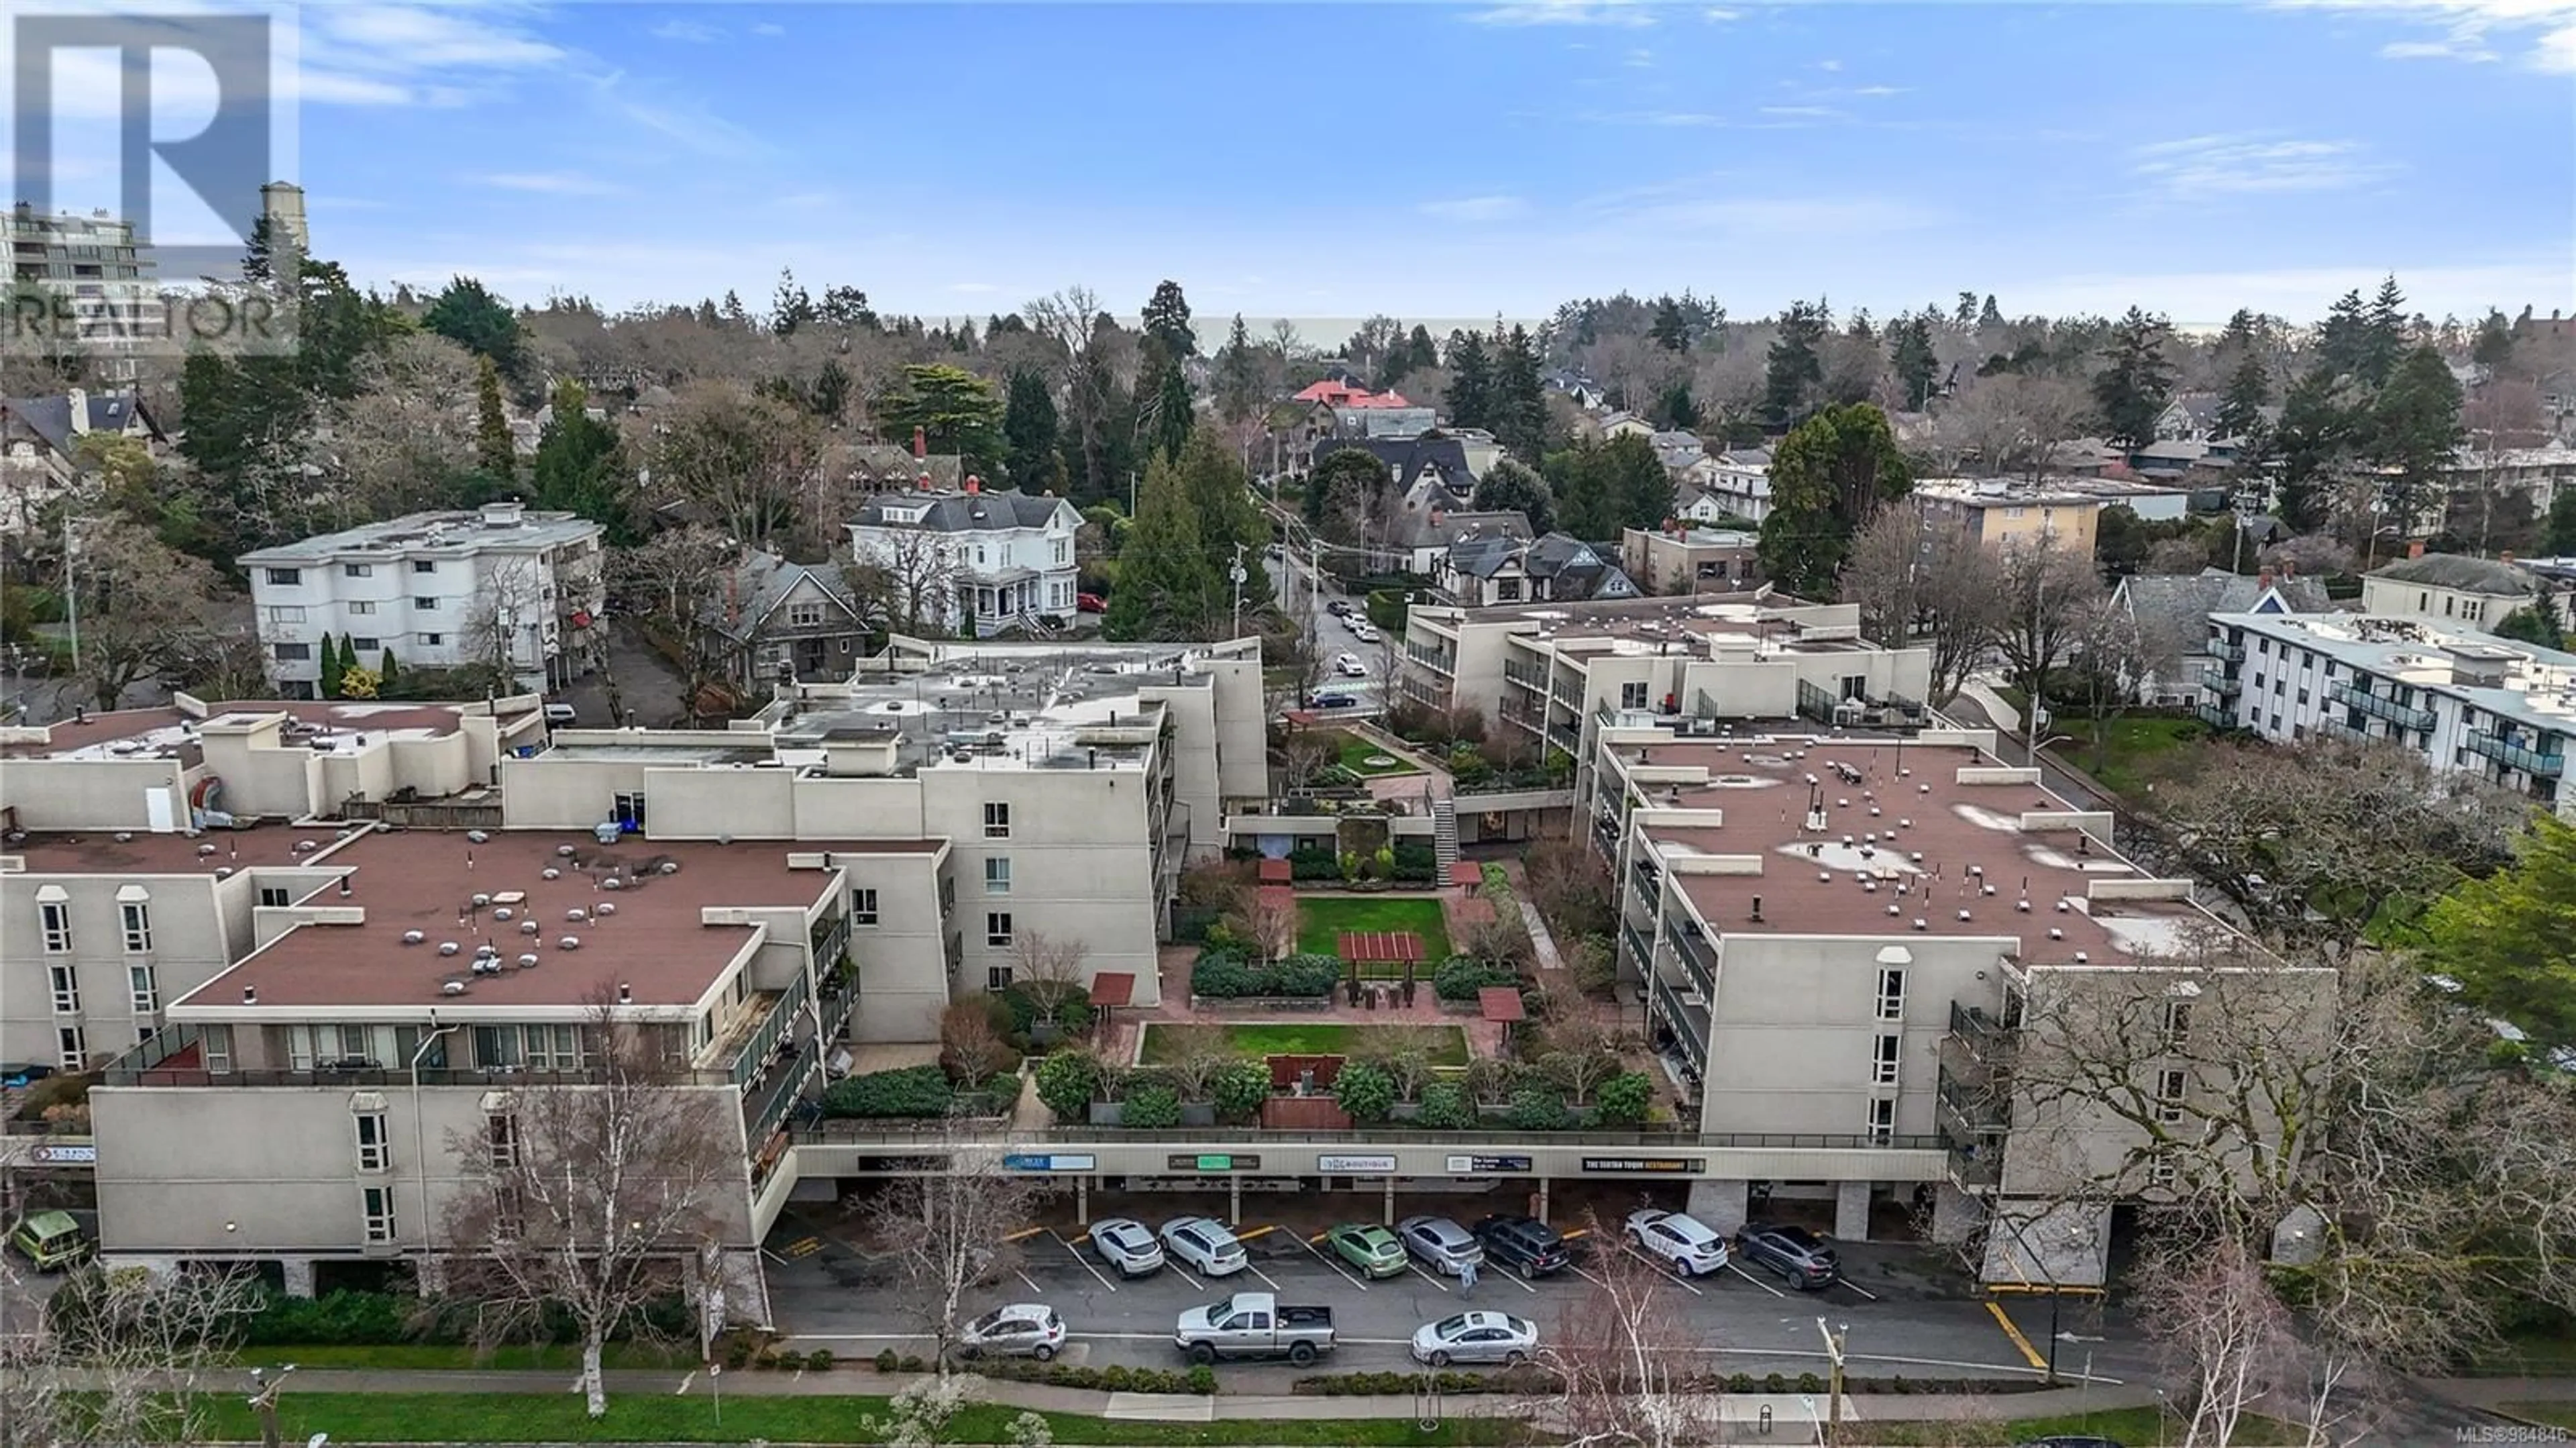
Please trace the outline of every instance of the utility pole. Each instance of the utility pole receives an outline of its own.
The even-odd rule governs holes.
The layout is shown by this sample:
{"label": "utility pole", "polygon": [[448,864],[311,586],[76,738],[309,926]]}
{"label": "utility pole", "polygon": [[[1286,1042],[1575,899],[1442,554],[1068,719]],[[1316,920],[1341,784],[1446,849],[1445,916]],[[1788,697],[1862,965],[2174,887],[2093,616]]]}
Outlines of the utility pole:
{"label": "utility pole", "polygon": [[76,675],[80,668],[80,652],[77,589],[75,566],[77,551],[74,529],[75,520],[67,513],[64,519],[64,592],[67,614],[71,668]]}
{"label": "utility pole", "polygon": [[1229,578],[1233,588],[1232,617],[1229,637],[1240,637],[1240,618],[1243,589],[1248,573],[1243,560],[1247,545],[1238,541],[1234,546],[1234,557],[1229,569]]}
{"label": "utility pole", "polygon": [[1836,1448],[1840,1441],[1839,1433],[1844,1395],[1845,1373],[1845,1343],[1848,1332],[1848,1323],[1829,1328],[1824,1317],[1817,1317],[1816,1322],[1830,1359],[1831,1369],[1828,1386],[1829,1394],[1827,1436],[1828,1448]]}

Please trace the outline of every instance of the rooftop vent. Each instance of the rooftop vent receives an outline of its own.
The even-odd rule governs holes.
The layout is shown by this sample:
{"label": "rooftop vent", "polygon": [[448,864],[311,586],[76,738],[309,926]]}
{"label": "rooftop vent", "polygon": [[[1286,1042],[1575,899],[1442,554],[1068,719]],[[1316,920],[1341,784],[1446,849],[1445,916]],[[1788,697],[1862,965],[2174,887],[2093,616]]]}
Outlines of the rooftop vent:
{"label": "rooftop vent", "polygon": [[566,935],[559,938],[558,943],[560,949],[568,951],[578,949],[581,943],[579,937],[571,935]]}
{"label": "rooftop vent", "polygon": [[442,983],[441,994],[447,996],[460,996],[467,990],[466,982],[459,980],[449,980]]}
{"label": "rooftop vent", "polygon": [[614,915],[617,911],[614,902],[603,902],[595,907],[593,914],[602,918]]}
{"label": "rooftop vent", "polygon": [[491,837],[487,832],[480,830],[472,830],[467,833],[467,838],[470,843],[479,844],[487,843]]}
{"label": "rooftop vent", "polygon": [[517,965],[523,969],[532,968],[538,965],[540,957],[534,952],[521,954],[517,958]]}
{"label": "rooftop vent", "polygon": [[438,953],[443,957],[453,957],[459,953],[460,947],[458,943],[453,941],[441,942],[438,948]]}
{"label": "rooftop vent", "polygon": [[410,930],[403,933],[402,940],[405,945],[416,945],[425,942],[425,933],[419,930]]}

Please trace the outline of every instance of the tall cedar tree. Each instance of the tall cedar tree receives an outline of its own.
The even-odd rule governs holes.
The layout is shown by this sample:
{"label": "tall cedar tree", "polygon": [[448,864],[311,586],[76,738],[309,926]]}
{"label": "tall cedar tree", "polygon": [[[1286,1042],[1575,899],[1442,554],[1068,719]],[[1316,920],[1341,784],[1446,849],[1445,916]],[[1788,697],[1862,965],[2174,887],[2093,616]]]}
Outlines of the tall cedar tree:
{"label": "tall cedar tree", "polygon": [[2358,386],[2322,359],[2288,388],[2271,440],[2278,463],[2277,507],[2284,522],[2297,532],[2313,531],[2325,523],[2331,483],[2357,454]]}
{"label": "tall cedar tree", "polygon": [[880,405],[880,422],[892,435],[908,438],[916,428],[923,430],[930,451],[959,453],[966,471],[979,474],[991,473],[1003,459],[1002,406],[988,381],[960,368],[943,364],[916,364],[905,367],[902,386]]}
{"label": "tall cedar tree", "polygon": [[1689,320],[1679,302],[1667,293],[1658,299],[1654,320],[1649,335],[1658,346],[1667,351],[1684,352],[1689,349],[1691,341]]}
{"label": "tall cedar tree", "polygon": [[1216,610],[1220,575],[1209,559],[1188,493],[1175,467],[1159,457],[1148,464],[1140,489],[1138,517],[1120,553],[1118,579],[1103,622],[1107,637],[1122,640],[1162,639],[1179,640],[1203,637]]}
{"label": "tall cedar tree", "polygon": [[2263,422],[2262,411],[2271,401],[2271,377],[2269,361],[2259,343],[2249,340],[2238,355],[2222,395],[2216,419],[2217,434],[2223,438],[2251,438]]}
{"label": "tall cedar tree", "polygon": [[[1556,528],[1554,499],[1547,484],[1538,473],[1513,459],[1499,459],[1478,481],[1472,505],[1479,511],[1521,511],[1535,532],[1541,535]],[[2576,499],[2576,489],[2570,489],[2567,496]]]}
{"label": "tall cedar tree", "polygon": [[2364,315],[2359,372],[2374,385],[2386,385],[2393,377],[2402,359],[2406,335],[2405,296],[2392,275],[2385,278]]}
{"label": "tall cedar tree", "polygon": [[2112,330],[2108,365],[2093,381],[2093,394],[2110,440],[2131,447],[2142,447],[2154,440],[2156,420],[2166,406],[2175,370],[2164,351],[2171,327],[2161,315],[2151,316],[2134,305]]}
{"label": "tall cedar tree", "polygon": [[489,355],[479,358],[477,382],[477,463],[493,485],[507,485],[515,474],[515,447],[503,402],[499,367]]}
{"label": "tall cedar tree", "polygon": [[1202,551],[1224,585],[1230,605],[1233,584],[1224,578],[1237,556],[1238,545],[1247,577],[1242,589],[1245,608],[1257,608],[1268,600],[1272,592],[1264,561],[1270,534],[1266,514],[1253,499],[1240,457],[1209,428],[1191,431],[1175,462],[1185,496],[1199,528]]}
{"label": "tall cedar tree", "polygon": [[2543,551],[2553,557],[2576,556],[2576,488],[2560,487],[2555,495],[2547,515]]}
{"label": "tall cedar tree", "polygon": [[815,304],[805,288],[797,282],[790,268],[783,268],[774,294],[771,328],[775,335],[782,338],[793,336],[798,330],[812,324],[818,318]]}
{"label": "tall cedar tree", "polygon": [[2480,324],[2471,354],[2474,362],[2491,370],[2502,368],[2512,360],[2515,343],[2509,323],[2501,312],[2491,310]]}
{"label": "tall cedar tree", "polygon": [[1905,390],[1909,410],[1920,411],[1927,406],[1937,375],[1937,360],[1929,317],[1919,315],[1899,321],[1890,328],[1891,370]]}
{"label": "tall cedar tree", "polygon": [[2479,1008],[2516,1023],[2548,1046],[2576,1042],[2576,953],[2570,950],[2567,921],[2576,909],[2576,827],[2536,810],[2519,845],[2517,863],[2486,878],[2462,881],[2433,904],[2424,917],[2429,964],[2460,982]]}
{"label": "tall cedar tree", "polygon": [[611,544],[625,546],[634,542],[634,523],[618,467],[619,437],[611,423],[588,416],[587,393],[579,382],[566,378],[556,384],[550,399],[551,415],[542,432],[530,467],[535,501],[539,507],[569,511],[605,526]]}
{"label": "tall cedar tree", "polygon": [[1058,452],[1060,429],[1058,411],[1046,377],[1031,367],[1014,368],[1007,382],[1005,407],[1001,426],[1005,445],[1005,472],[1011,485],[1027,492],[1061,491],[1064,467]]}
{"label": "tall cedar tree", "polygon": [[1527,462],[1540,458],[1545,445],[1547,413],[1537,345],[1525,328],[1515,324],[1504,342],[1495,367],[1493,386],[1494,415],[1490,426],[1499,444]]}
{"label": "tall cedar tree", "polygon": [[1232,319],[1227,341],[1217,357],[1217,400],[1220,413],[1228,422],[1241,422],[1251,417],[1261,404],[1259,360],[1244,317],[1238,312]]}
{"label": "tall cedar tree", "polygon": [[1834,597],[1836,577],[1856,535],[1873,520],[1880,508],[1909,494],[1913,482],[1883,412],[1868,403],[1825,407],[1790,432],[1775,451],[1771,472],[1773,508],[1761,525],[1758,555],[1770,579],[1781,588],[1804,598]]}
{"label": "tall cedar tree", "polygon": [[1166,360],[1161,366],[1155,388],[1145,402],[1150,409],[1145,421],[1153,455],[1167,461],[1176,461],[1192,436],[1194,416],[1194,398],[1185,372],[1177,361]]}
{"label": "tall cedar tree", "polygon": [[1823,373],[1819,347],[1829,325],[1821,306],[1795,301],[1779,322],[1775,338],[1766,355],[1763,412],[1769,425],[1785,428],[1795,421],[1804,409],[1812,390],[1822,384]]}
{"label": "tall cedar tree", "polygon": [[435,297],[421,317],[421,326],[511,371],[519,364],[522,341],[517,317],[508,306],[475,279],[459,275]]}
{"label": "tall cedar tree", "polygon": [[1561,529],[1585,541],[1616,544],[1624,528],[1655,529],[1673,514],[1675,486],[1647,438],[1627,433],[1600,444],[1587,439],[1549,457],[1550,481],[1557,503]]}
{"label": "tall cedar tree", "polygon": [[2428,343],[2407,353],[2372,403],[2368,427],[2370,457],[2383,469],[2382,501],[2391,524],[2409,531],[2442,497],[2443,477],[2465,435],[2461,419],[2462,389],[2438,351]]}
{"label": "tall cedar tree", "polygon": [[1494,421],[1494,380],[1490,355],[1481,332],[1453,333],[1447,360],[1450,378],[1446,399],[1452,427],[1492,430]]}

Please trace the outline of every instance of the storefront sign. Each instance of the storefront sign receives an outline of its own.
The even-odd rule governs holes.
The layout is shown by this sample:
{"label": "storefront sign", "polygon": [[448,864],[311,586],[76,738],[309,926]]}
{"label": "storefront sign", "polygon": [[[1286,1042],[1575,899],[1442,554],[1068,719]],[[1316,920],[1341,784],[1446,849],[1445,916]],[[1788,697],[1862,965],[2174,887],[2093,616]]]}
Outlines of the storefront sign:
{"label": "storefront sign", "polygon": [[1706,1161],[1701,1158],[1631,1158],[1588,1157],[1581,1160],[1581,1169],[1586,1172],[1664,1174],[1696,1174],[1705,1171]]}
{"label": "storefront sign", "polygon": [[1039,1172],[1090,1172],[1097,1169],[1097,1157],[1090,1154],[1041,1154],[1033,1155],[1016,1154],[1004,1156],[1004,1165],[1008,1170]]}
{"label": "storefront sign", "polygon": [[1533,1170],[1533,1159],[1528,1156],[1487,1156],[1451,1155],[1446,1158],[1446,1169],[1454,1175],[1478,1176],[1508,1173],[1524,1173]]}
{"label": "storefront sign", "polygon": [[1259,1170],[1261,1158],[1257,1155],[1205,1154],[1201,1155],[1173,1154],[1167,1158],[1167,1169],[1177,1172],[1246,1172]]}
{"label": "storefront sign", "polygon": [[49,1164],[95,1164],[98,1150],[94,1144],[40,1144],[31,1148],[28,1154],[31,1162]]}
{"label": "storefront sign", "polygon": [[1317,1170],[1320,1174],[1379,1175],[1391,1174],[1397,1170],[1397,1158],[1392,1155],[1322,1155],[1317,1158]]}

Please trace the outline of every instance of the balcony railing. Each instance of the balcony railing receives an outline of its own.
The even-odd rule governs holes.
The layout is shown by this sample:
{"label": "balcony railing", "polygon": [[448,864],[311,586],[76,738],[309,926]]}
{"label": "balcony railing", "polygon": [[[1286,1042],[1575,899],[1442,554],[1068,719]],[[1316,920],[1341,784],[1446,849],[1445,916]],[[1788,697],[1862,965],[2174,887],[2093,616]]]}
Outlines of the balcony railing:
{"label": "balcony railing", "polygon": [[1633,956],[1638,972],[1642,975],[1651,973],[1653,966],[1653,952],[1650,938],[1633,924],[1623,919],[1620,928],[1621,938],[1628,952]]}
{"label": "balcony railing", "polygon": [[2004,1154],[2002,1138],[1993,1136],[1959,1135],[1945,1127],[1939,1134],[1939,1140],[1948,1153],[1950,1173],[1954,1184],[1964,1188],[1994,1187],[2000,1184]]}
{"label": "balcony railing", "polygon": [[1007,1143],[1016,1151],[1022,1143],[1198,1143],[1217,1139],[1394,1145],[1629,1147],[1670,1151],[1678,1149],[1813,1150],[1942,1150],[1948,1144],[1936,1134],[1880,1136],[1863,1134],[1693,1133],[1678,1131],[1451,1131],[1394,1125],[1341,1131],[1261,1128],[1244,1126],[1139,1129],[1087,1126],[1022,1127],[1010,1124],[834,1118],[796,1125],[793,1132],[799,1145],[895,1145],[934,1150],[953,1144]]}
{"label": "balcony railing", "polygon": [[2206,651],[2212,657],[2227,663],[2242,664],[2247,659],[2247,652],[2242,644],[2213,637],[2206,645]]}
{"label": "balcony railing", "polygon": [[2538,777],[2560,777],[2564,769],[2564,754],[2559,751],[2541,751],[2497,733],[2473,732],[2466,737],[2465,746],[2469,752]]}
{"label": "balcony railing", "polygon": [[1945,1130],[1970,1139],[1997,1139],[2010,1128],[2010,1121],[2002,1106],[2001,1093],[1963,1083],[1943,1073],[1937,1089],[1937,1116]]}
{"label": "balcony railing", "polygon": [[1543,663],[1525,663],[1516,659],[1507,659],[1502,672],[1507,682],[1544,692],[1548,690],[1548,667]]}
{"label": "balcony railing", "polygon": [[2220,705],[2204,702],[2197,706],[2195,712],[2202,721],[2214,729],[2226,730],[2238,727],[2232,712]]}
{"label": "balcony railing", "polygon": [[815,969],[820,974],[828,974],[841,963],[846,953],[852,930],[851,917],[845,913],[837,913],[818,923],[811,934]]}
{"label": "balcony railing", "polygon": [[1653,977],[1652,991],[1657,1011],[1691,1047],[1695,1060],[1704,1066],[1709,1057],[1709,1016],[1705,1005],[1693,1006],[1658,974]]}
{"label": "balcony railing", "polygon": [[[193,1025],[165,1026],[150,1039],[108,1065],[99,1083],[111,1087],[208,1087],[229,1088],[411,1086],[415,1075],[408,1067],[374,1062],[307,1069],[242,1069],[220,1072],[207,1070],[199,1053],[200,1029]],[[416,1075],[422,1088],[577,1086],[602,1084],[604,1073],[588,1070],[555,1071],[499,1066],[481,1069],[423,1068]],[[739,1085],[729,1071],[673,1068],[655,1076],[657,1084],[710,1087]]]}
{"label": "balcony railing", "polygon": [[2242,679],[2231,674],[2224,665],[2207,665],[2202,669],[2201,682],[2205,689],[2223,698],[2240,694],[2244,685]]}
{"label": "balcony railing", "polygon": [[2366,687],[2350,684],[2336,684],[2327,691],[2330,699],[2367,714],[2387,720],[2401,729],[2427,731],[2434,727],[2436,717],[2432,711],[2402,704],[2389,697],[2374,693]]}
{"label": "balcony railing", "polygon": [[1686,968],[1695,978],[1704,993],[1713,992],[1718,970],[1718,959],[1714,948],[1703,935],[1695,934],[1687,924],[1667,929],[1666,936],[1684,962]]}
{"label": "balcony railing", "polygon": [[809,995],[806,974],[800,970],[788,988],[781,992],[733,1058],[727,1072],[728,1078],[734,1085],[742,1085],[752,1080],[775,1052],[780,1042],[788,1036]]}
{"label": "balcony railing", "polygon": [[1571,755],[1580,755],[1580,733],[1578,729],[1564,724],[1550,724],[1544,732],[1550,743]]}

